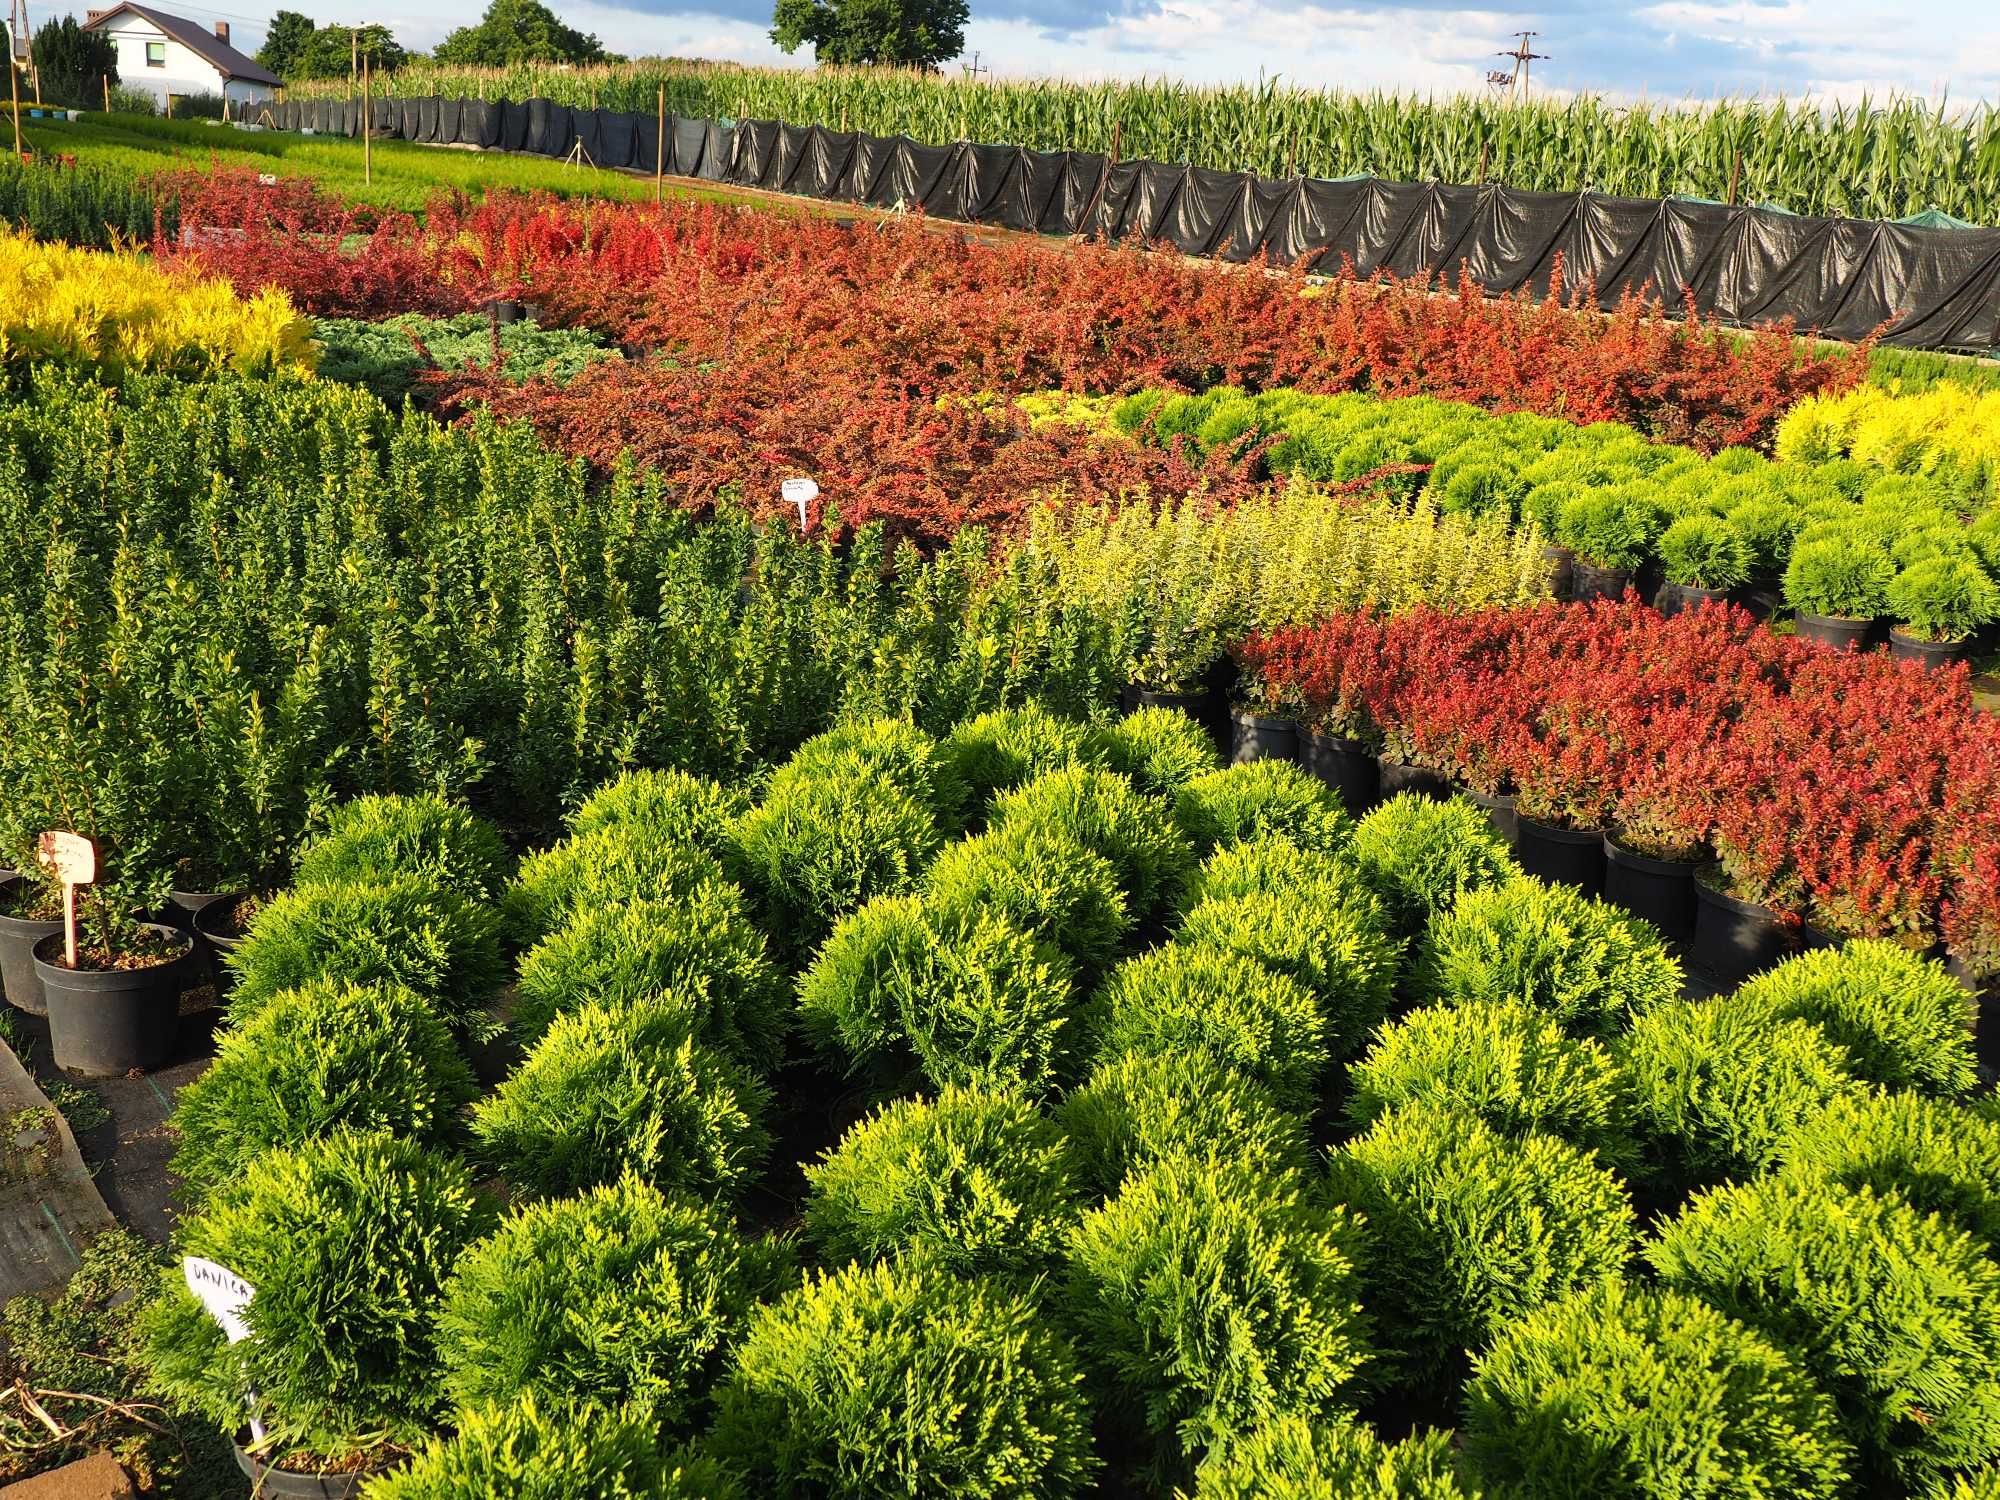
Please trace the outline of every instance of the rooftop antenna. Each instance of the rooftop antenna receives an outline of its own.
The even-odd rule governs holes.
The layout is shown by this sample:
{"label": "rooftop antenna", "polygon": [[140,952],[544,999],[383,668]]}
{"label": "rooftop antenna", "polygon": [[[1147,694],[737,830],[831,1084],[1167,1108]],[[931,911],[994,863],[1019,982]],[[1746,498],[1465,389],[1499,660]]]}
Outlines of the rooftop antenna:
{"label": "rooftop antenna", "polygon": [[963,71],[975,84],[982,75],[990,74],[991,69],[980,65],[981,52],[976,50],[971,61],[963,65]]}
{"label": "rooftop antenna", "polygon": [[1548,60],[1548,55],[1532,52],[1532,39],[1540,34],[1533,31],[1516,32],[1517,48],[1498,52],[1497,56],[1512,59],[1514,65],[1511,70],[1489,70],[1486,81],[1495,88],[1506,92],[1510,103],[1518,102],[1526,98],[1529,86],[1530,63],[1535,60]]}

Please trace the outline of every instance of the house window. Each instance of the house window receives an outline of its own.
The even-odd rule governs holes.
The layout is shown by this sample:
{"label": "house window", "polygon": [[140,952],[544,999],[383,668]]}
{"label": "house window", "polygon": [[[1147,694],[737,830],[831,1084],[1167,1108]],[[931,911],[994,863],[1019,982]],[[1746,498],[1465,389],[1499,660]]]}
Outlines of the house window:
{"label": "house window", "polygon": [[146,47],[146,66],[163,68],[166,64],[166,44],[162,42],[147,42]]}

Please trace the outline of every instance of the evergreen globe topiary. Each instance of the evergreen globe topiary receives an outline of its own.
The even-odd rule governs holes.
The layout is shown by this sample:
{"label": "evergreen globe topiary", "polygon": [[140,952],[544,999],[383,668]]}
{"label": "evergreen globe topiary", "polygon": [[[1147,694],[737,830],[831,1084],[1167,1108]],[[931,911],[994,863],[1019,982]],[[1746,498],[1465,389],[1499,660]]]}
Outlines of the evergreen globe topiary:
{"label": "evergreen globe topiary", "polygon": [[1108,860],[1065,834],[1027,825],[958,842],[943,851],[928,870],[923,887],[926,900],[933,911],[964,916],[980,910],[993,911],[1060,950],[1085,974],[1095,973],[1110,963],[1132,927],[1132,917],[1115,869]]}
{"label": "evergreen globe topiary", "polygon": [[1424,999],[1452,1005],[1472,1000],[1519,1000],[1550,1015],[1574,1035],[1605,1037],[1616,1034],[1653,1007],[1679,999],[1682,969],[1650,924],[1570,887],[1521,878],[1461,896],[1450,912],[1436,919],[1418,949],[1412,986]]}
{"label": "evergreen globe topiary", "polygon": [[1728,521],[1715,515],[1698,514],[1681,517],[1666,528],[1655,542],[1662,570],[1668,582],[1711,590],[1729,590],[1747,581],[1752,560],[1751,543]]}
{"label": "evergreen globe topiary", "polygon": [[1474,1116],[1505,1136],[1541,1132],[1597,1153],[1607,1164],[1622,1165],[1633,1159],[1632,1112],[1626,1084],[1613,1057],[1594,1039],[1570,1037],[1550,1016],[1511,1000],[1420,1008],[1380,1031],[1371,1050],[1349,1070],[1348,1118],[1360,1130],[1402,1106]]}
{"label": "evergreen globe topiary", "polygon": [[647,1417],[655,1430],[687,1431],[705,1415],[707,1393],[727,1351],[762,1293],[782,1283],[785,1257],[768,1246],[746,1243],[726,1215],[696,1201],[668,1198],[648,1183],[629,1176],[576,1197],[523,1206],[461,1255],[444,1290],[437,1335],[445,1389],[461,1407],[539,1398],[550,1410],[586,1403],[601,1407],[625,1405]]}
{"label": "evergreen globe topiary", "polygon": [[894,1262],[825,1274],[755,1314],[719,1400],[713,1443],[718,1456],[745,1474],[750,1492],[762,1496],[823,1496],[827,1500],[875,1500],[884,1494],[917,1492],[975,1500],[1065,1500],[1085,1492],[1096,1471],[1088,1410],[1073,1353],[1029,1296],[988,1278],[963,1277],[920,1262]]}
{"label": "evergreen globe topiary", "polygon": [[601,827],[573,836],[523,860],[515,880],[503,895],[502,914],[508,938],[519,947],[529,947],[582,913],[641,900],[663,900],[687,896],[701,887],[724,882],[722,867],[712,855],[636,823]]}
{"label": "evergreen globe topiary", "polygon": [[497,899],[514,864],[494,826],[438,796],[367,795],[345,803],[334,812],[325,830],[305,845],[297,860],[293,879],[298,885],[347,881],[379,882],[401,876],[419,876],[475,902]]}
{"label": "evergreen globe topiary", "polygon": [[1651,1172],[1676,1190],[1746,1177],[1773,1163],[1790,1133],[1831,1100],[1863,1091],[1850,1073],[1847,1055],[1817,1027],[1805,1021],[1773,1021],[1731,997],[1700,1002],[1665,1005],[1639,1019],[1617,1050],[1634,1098],[1636,1125]]}
{"label": "evergreen globe topiary", "polygon": [[445,1145],[462,1131],[460,1112],[476,1093],[473,1077],[445,1025],[420,998],[397,985],[355,985],[323,980],[273,996],[239,1025],[222,1034],[213,1065],[179,1092],[171,1120],[180,1142],[172,1168],[197,1197],[237,1177],[250,1162],[268,1153],[327,1136],[339,1128],[378,1129],[427,1145]]}
{"label": "evergreen globe topiary", "polygon": [[805,1231],[828,1262],[881,1260],[900,1253],[919,1255],[957,1274],[1044,1269],[1055,1262],[1081,1206],[1061,1131],[1032,1105],[1011,1094],[954,1087],[932,1099],[896,1100],[850,1129],[837,1148],[806,1171],[808,1194],[804,1210]]}
{"label": "evergreen globe topiary", "polygon": [[839,725],[806,741],[772,776],[766,799],[820,780],[858,778],[889,785],[925,809],[940,827],[953,828],[962,825],[968,793],[954,763],[931,736],[905,720],[878,718]]}
{"label": "evergreen globe topiary", "polygon": [[1283,1108],[1312,1109],[1330,1059],[1325,1018],[1314,996],[1296,982],[1249,959],[1217,949],[1172,942],[1120,964],[1093,999],[1084,1022],[1095,1061],[1105,1061],[1129,1052],[1158,1056],[1202,1049],[1264,1085]]}
{"label": "evergreen globe topiary", "polygon": [[1587,1496],[1629,1500],[1833,1500],[1851,1493],[1855,1453],[1841,1430],[1836,1409],[1787,1351],[1741,1323],[1686,1295],[1632,1287],[1603,1287],[1531,1311],[1478,1357],[1466,1395],[1466,1456],[1474,1476],[1494,1493],[1527,1497]]}
{"label": "evergreen globe topiary", "polygon": [[1326,784],[1291,762],[1264,759],[1195,776],[1175,793],[1175,819],[1198,852],[1205,854],[1219,846],[1250,841],[1273,835],[1284,837],[1303,847],[1336,853],[1350,837],[1353,828],[1340,801]]}
{"label": "evergreen globe topiary", "polygon": [[1113,1199],[1084,1218],[1074,1237],[1064,1302],[1082,1353],[1120,1416],[1155,1445],[1162,1470],[1176,1470],[1208,1448],[1226,1446],[1273,1418],[1290,1414],[1319,1422],[1339,1417],[1370,1354],[1356,1273],[1362,1234],[1352,1218],[1309,1199],[1302,1179],[1238,1164],[1171,1155],[1131,1174]]}
{"label": "evergreen globe topiary", "polygon": [[1645,1252],[1663,1284],[1706,1302],[1791,1348],[1839,1405],[1849,1437],[1860,1450],[1872,1485],[1896,1484],[1914,1489],[1949,1472],[2000,1458],[2000,1266],[1967,1234],[1868,1189],[1767,1176],[1697,1194]]}
{"label": "evergreen globe topiary", "polygon": [[580,837],[611,828],[633,831],[714,854],[722,849],[729,824],[748,807],[744,792],[683,770],[629,770],[593,791],[567,820],[570,834]]}
{"label": "evergreen globe topiary", "polygon": [[474,1108],[473,1133],[485,1158],[521,1192],[551,1197],[613,1182],[629,1171],[663,1189],[707,1198],[727,1196],[741,1188],[759,1167],[771,1141],[763,1126],[769,1090],[735,1065],[694,1040],[692,1018],[683,1004],[647,1001],[620,1007],[590,1005],[558,1018],[514,1072]]}
{"label": "evergreen globe topiary", "polygon": [[1359,1214],[1368,1226],[1369,1251],[1364,1261],[1367,1304],[1406,1381],[1420,1387],[1449,1385],[1467,1351],[1479,1349],[1528,1311],[1578,1290],[1620,1283],[1635,1245],[1636,1221],[1625,1188],[1591,1153],[1546,1135],[1503,1136],[1476,1119],[1412,1106],[1386,1116],[1330,1159],[1333,1196]]}
{"label": "evergreen globe topiary", "polygon": [[1122,775],[1088,767],[1077,767],[1045,774],[1001,796],[994,805],[992,828],[1005,833],[1026,827],[1063,835],[1102,855],[1111,863],[1127,896],[1129,910],[1141,920],[1175,899],[1193,863],[1192,850],[1165,801],[1140,794]]}
{"label": "evergreen globe topiary", "polygon": [[1441,802],[1403,792],[1390,798],[1358,821],[1347,849],[1361,878],[1380,897],[1395,932],[1405,936],[1420,935],[1433,919],[1452,908],[1462,893],[1494,886],[1521,873],[1508,847],[1494,831],[1483,810],[1459,798]]}
{"label": "evergreen globe topiary", "polygon": [[1306,1168],[1308,1156],[1304,1118],[1279,1107],[1267,1089],[1204,1048],[1179,1052],[1131,1053],[1102,1062],[1085,1083],[1065,1096],[1056,1113],[1077,1178],[1100,1197],[1115,1193],[1127,1176],[1164,1156],[1177,1154],[1280,1171]]}
{"label": "evergreen globe topiary", "polygon": [[484,1030],[486,1006],[502,982],[503,970],[496,919],[490,910],[417,875],[379,881],[298,885],[261,907],[248,934],[228,961],[237,975],[229,1006],[232,1022],[240,1025],[273,995],[320,981],[395,984],[415,994],[458,1031],[475,1034]]}
{"label": "evergreen globe topiary", "polygon": [[927,905],[916,896],[880,897],[841,919],[797,983],[798,1011],[804,1035],[823,1059],[889,1093],[911,1086],[919,1072],[902,1014],[902,996],[906,977],[932,939]]}
{"label": "evergreen globe topiary", "polygon": [[1846,1050],[1856,1075],[1884,1087],[1952,1096],[1972,1090],[1978,1078],[1973,1043],[1974,1002],[1942,966],[1892,942],[1856,940],[1838,948],[1804,952],[1749,980],[1736,991],[1738,1002],[1776,1020],[1796,1018],[1814,1022]]}
{"label": "evergreen globe topiary", "polygon": [[994,797],[1044,773],[1093,759],[1090,726],[1060,716],[1032,701],[1018,708],[990,710],[958,725],[938,743],[936,757],[966,790],[966,811],[971,822],[983,821]]}
{"label": "evergreen globe topiary", "polygon": [[1098,732],[1095,748],[1112,770],[1131,778],[1138,787],[1151,794],[1171,796],[1196,776],[1221,768],[1222,761],[1208,732],[1186,714],[1162,706],[1141,709]]}
{"label": "evergreen globe topiary", "polygon": [[[1259,895],[1285,896],[1303,887],[1331,885],[1339,889],[1343,903],[1363,904],[1373,892],[1361,879],[1353,864],[1340,856],[1303,847],[1286,838],[1274,835],[1220,848],[1208,856],[1186,881],[1182,908],[1186,911],[1207,900],[1226,900]],[[1377,898],[1375,908],[1387,922],[1387,910]]]}
{"label": "evergreen globe topiary", "polygon": [[709,882],[676,899],[640,901],[581,912],[521,957],[513,1029],[530,1046],[557,1017],[596,1002],[616,1006],[671,994],[689,996],[697,1006],[699,1039],[753,1068],[767,1070],[781,1061],[790,1008],[781,977],[767,955],[764,937],[745,912],[740,892],[726,883]]}
{"label": "evergreen globe topiary", "polygon": [[1338,1418],[1314,1423],[1295,1416],[1278,1416],[1206,1459],[1198,1470],[1191,1500],[1468,1500],[1470,1493],[1458,1480],[1448,1434],[1432,1431],[1390,1445],[1358,1420]]}
{"label": "evergreen globe topiary", "polygon": [[1790,1179],[1819,1179],[1849,1188],[1866,1186],[1883,1195],[1898,1194],[1921,1213],[1936,1214],[1975,1237],[1992,1252],[2000,1253],[2000,1118],[1913,1093],[1867,1094],[1856,1092],[1840,1094],[1797,1126],[1779,1146],[1780,1173]]}

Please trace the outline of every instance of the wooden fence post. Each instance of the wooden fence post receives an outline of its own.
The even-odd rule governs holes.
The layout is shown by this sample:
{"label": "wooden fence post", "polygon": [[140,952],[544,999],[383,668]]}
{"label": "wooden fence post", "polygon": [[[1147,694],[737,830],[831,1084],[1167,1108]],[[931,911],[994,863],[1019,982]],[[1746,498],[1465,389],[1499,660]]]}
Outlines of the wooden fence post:
{"label": "wooden fence post", "polygon": [[372,137],[371,82],[370,58],[364,56],[361,63],[362,95],[362,136],[364,148],[364,183],[372,185]]}
{"label": "wooden fence post", "polygon": [[663,81],[658,88],[658,107],[656,141],[656,161],[655,196],[656,206],[663,205],[665,137],[666,119]]}

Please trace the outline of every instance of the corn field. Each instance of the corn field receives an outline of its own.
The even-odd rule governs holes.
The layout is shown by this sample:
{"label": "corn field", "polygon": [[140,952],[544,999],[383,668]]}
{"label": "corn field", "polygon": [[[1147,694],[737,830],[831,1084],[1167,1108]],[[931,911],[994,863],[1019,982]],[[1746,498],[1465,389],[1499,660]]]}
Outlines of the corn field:
{"label": "corn field", "polygon": [[[390,92],[519,100],[538,96],[568,105],[651,112],[663,85],[670,113],[716,118],[769,118],[941,142],[965,139],[1043,149],[1110,150],[1116,133],[1120,155],[1253,171],[1274,177],[1371,175],[1394,180],[1492,181],[1526,189],[1727,199],[1742,156],[1735,198],[1804,212],[1894,218],[1931,208],[1980,223],[2000,223],[2000,113],[1987,107],[1959,112],[1903,98],[1824,108],[1779,100],[1622,106],[1587,96],[1514,105],[1481,95],[1437,98],[1292,89],[1275,81],[1205,89],[1163,80],[1085,84],[1054,80],[985,80],[884,69],[765,69],[654,59],[600,67],[526,65],[498,70],[411,65],[386,80]],[[345,82],[300,85],[299,97],[345,93]]]}

